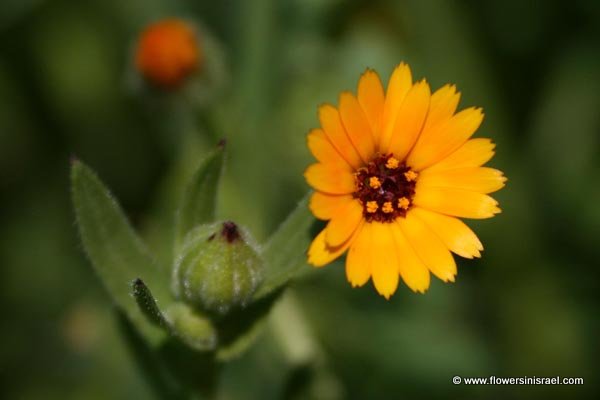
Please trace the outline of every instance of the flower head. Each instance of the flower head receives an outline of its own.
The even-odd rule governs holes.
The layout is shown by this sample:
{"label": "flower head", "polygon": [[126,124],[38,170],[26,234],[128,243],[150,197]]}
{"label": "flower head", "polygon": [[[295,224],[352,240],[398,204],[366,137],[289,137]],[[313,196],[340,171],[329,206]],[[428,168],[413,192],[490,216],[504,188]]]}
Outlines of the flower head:
{"label": "flower head", "polygon": [[369,69],[359,79],[357,95],[347,92],[341,92],[338,108],[325,104],[318,109],[321,128],[312,130],[308,136],[308,146],[318,162],[308,167],[305,173],[306,180],[315,190],[310,202],[310,209],[316,217],[330,222],[313,240],[308,253],[308,263],[318,267],[328,264],[348,251],[346,262],[346,275],[352,286],[363,286],[371,277],[377,291],[387,299],[396,291],[400,277],[413,291],[425,292],[430,284],[430,272],[443,281],[454,281],[457,269],[451,252],[466,258],[479,257],[483,247],[476,235],[458,217],[480,219],[489,218],[500,212],[497,202],[487,194],[502,189],[506,180],[501,171],[482,166],[493,157],[495,145],[489,139],[471,138],[483,120],[482,109],[472,107],[456,112],[460,96],[453,85],[445,85],[432,94],[426,81],[413,82],[409,66],[402,62],[393,72],[385,92],[378,74]]}
{"label": "flower head", "polygon": [[190,24],[178,19],[165,19],[149,26],[141,33],[136,52],[136,66],[140,73],[152,84],[165,88],[174,88],[181,84],[199,65],[201,57],[200,50],[195,30]]}

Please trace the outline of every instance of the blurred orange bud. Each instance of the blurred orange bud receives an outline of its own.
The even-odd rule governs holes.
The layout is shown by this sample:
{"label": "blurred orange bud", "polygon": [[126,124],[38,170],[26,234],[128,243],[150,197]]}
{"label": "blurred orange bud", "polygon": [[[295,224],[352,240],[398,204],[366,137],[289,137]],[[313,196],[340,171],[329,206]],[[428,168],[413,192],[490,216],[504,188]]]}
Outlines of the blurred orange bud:
{"label": "blurred orange bud", "polygon": [[136,51],[136,65],[139,72],[151,83],[166,88],[173,88],[179,85],[193,72],[200,66],[202,56],[197,37],[196,31],[193,26],[179,19],[165,19],[150,25],[141,33]]}

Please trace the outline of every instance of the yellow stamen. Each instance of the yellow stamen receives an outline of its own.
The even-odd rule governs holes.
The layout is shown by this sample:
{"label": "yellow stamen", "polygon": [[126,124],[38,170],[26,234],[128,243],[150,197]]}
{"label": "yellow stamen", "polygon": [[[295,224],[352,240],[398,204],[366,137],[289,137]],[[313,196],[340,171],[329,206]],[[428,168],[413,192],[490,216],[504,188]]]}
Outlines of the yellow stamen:
{"label": "yellow stamen", "polygon": [[370,177],[369,182],[369,186],[374,189],[377,189],[381,187],[381,183],[378,177],[372,176],[374,177]]}
{"label": "yellow stamen", "polygon": [[410,170],[406,172],[405,171],[404,175],[408,182],[415,181],[418,175],[418,174],[412,170]]}
{"label": "yellow stamen", "polygon": [[386,168],[391,169],[396,169],[399,165],[399,160],[393,157],[391,157],[387,160],[386,164]]}
{"label": "yellow stamen", "polygon": [[406,210],[409,208],[410,202],[406,197],[401,197],[398,201],[398,207],[403,209]]}
{"label": "yellow stamen", "polygon": [[378,207],[378,205],[376,201],[368,201],[366,205],[366,209],[368,213],[374,213],[377,211]]}
{"label": "yellow stamen", "polygon": [[394,210],[391,202],[388,201],[383,204],[382,211],[385,213],[392,213]]}

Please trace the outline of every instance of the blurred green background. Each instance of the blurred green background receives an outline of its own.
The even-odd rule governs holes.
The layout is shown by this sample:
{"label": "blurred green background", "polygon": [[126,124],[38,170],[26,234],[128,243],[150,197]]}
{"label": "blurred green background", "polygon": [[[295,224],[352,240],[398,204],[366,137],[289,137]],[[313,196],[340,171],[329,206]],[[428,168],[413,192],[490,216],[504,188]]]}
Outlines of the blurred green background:
{"label": "blurred green background", "polygon": [[[415,78],[426,77],[434,88],[451,81],[463,92],[461,106],[482,105],[487,117],[477,136],[491,137],[499,145],[491,165],[505,171],[509,185],[496,195],[504,212],[492,220],[470,222],[486,247],[482,260],[460,260],[456,284],[433,283],[427,295],[416,295],[404,286],[387,302],[369,286],[359,290],[348,285],[340,262],[314,273],[294,288],[295,298],[309,324],[303,324],[328,372],[299,368],[287,354],[274,322],[251,351],[224,368],[219,399],[319,398],[373,399],[378,398],[592,398],[600,392],[598,377],[600,217],[600,1],[463,1],[271,0],[244,1],[140,0],[1,0],[0,5],[0,328],[0,397],[8,399],[100,399],[153,398],[119,336],[112,309],[79,245],[69,195],[69,157],[75,154],[95,169],[118,197],[134,224],[141,229],[162,262],[170,262],[168,229],[172,204],[190,167],[222,135],[230,140],[220,215],[244,224],[263,242],[307,190],[301,173],[311,159],[305,146],[305,133],[317,125],[316,108],[322,102],[335,102],[340,91],[353,88],[365,67],[376,68],[384,80],[401,59],[411,64]],[[149,22],[175,15],[202,24],[221,45],[225,63],[225,93],[213,111],[213,133],[207,132],[181,96],[158,96],[137,90],[131,79],[131,56],[137,33]],[[454,386],[452,376],[584,376],[585,386]]]}

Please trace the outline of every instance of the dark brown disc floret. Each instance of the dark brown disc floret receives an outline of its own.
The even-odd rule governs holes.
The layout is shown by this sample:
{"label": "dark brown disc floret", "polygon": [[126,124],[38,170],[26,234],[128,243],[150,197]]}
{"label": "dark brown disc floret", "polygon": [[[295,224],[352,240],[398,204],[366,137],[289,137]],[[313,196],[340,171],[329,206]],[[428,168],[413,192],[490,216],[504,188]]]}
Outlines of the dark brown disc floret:
{"label": "dark brown disc floret", "polygon": [[363,214],[366,222],[391,222],[400,217],[405,217],[408,210],[411,206],[415,191],[417,173],[404,164],[399,162],[392,154],[375,156],[367,165],[355,172],[357,189],[353,194],[354,198],[358,198],[363,206]]}

